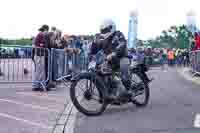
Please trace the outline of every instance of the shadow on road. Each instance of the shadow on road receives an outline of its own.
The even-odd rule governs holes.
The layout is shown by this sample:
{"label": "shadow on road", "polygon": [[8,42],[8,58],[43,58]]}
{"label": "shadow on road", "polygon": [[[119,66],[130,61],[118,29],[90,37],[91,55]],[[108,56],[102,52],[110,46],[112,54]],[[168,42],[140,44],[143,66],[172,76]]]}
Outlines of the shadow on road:
{"label": "shadow on road", "polygon": [[137,112],[138,108],[137,109],[135,105],[127,104],[128,105],[116,106],[109,106],[103,114],[104,115],[108,115],[122,113],[122,112],[124,113],[128,112],[126,113],[131,112]]}

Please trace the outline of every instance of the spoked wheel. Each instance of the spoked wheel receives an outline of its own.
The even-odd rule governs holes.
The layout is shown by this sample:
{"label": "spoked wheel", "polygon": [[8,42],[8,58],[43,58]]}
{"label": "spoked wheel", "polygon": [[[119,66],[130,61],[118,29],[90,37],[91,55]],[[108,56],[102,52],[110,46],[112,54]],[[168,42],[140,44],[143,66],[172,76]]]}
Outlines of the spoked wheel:
{"label": "spoked wheel", "polygon": [[132,76],[132,82],[135,87],[135,96],[132,102],[134,102],[132,103],[139,107],[143,107],[147,105],[149,100],[149,96],[150,94],[148,84],[146,84],[140,75],[134,73]]}
{"label": "spoked wheel", "polygon": [[88,116],[94,116],[101,115],[104,111],[105,110],[107,105],[104,99],[104,95],[100,87],[97,87],[98,81],[97,81],[89,76],[90,75],[85,74],[85,75],[80,76],[78,80],[72,82],[70,90],[70,96],[73,103],[76,108],[82,113]]}

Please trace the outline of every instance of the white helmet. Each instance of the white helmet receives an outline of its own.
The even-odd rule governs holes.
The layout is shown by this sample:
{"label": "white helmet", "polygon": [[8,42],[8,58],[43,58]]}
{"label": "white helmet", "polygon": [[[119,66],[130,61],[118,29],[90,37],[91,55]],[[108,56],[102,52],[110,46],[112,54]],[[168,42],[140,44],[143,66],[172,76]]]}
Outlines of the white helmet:
{"label": "white helmet", "polygon": [[109,36],[110,35],[116,31],[116,25],[112,19],[106,19],[101,23],[100,28],[101,35],[102,34],[106,35],[104,36]]}

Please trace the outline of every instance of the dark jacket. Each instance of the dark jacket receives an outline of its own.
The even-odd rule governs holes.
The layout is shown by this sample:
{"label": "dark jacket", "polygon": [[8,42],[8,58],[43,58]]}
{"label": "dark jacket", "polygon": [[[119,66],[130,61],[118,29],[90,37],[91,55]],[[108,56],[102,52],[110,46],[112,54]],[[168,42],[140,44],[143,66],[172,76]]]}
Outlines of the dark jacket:
{"label": "dark jacket", "polygon": [[89,61],[91,61],[94,55],[95,57],[97,54],[101,49],[101,48],[96,42],[92,42],[91,46],[89,50]]}
{"label": "dark jacket", "polygon": [[96,55],[101,49],[101,48],[97,43],[93,42],[91,45],[90,50],[89,54],[90,52],[90,55]]}
{"label": "dark jacket", "polygon": [[104,40],[100,42],[100,46],[102,50],[103,50],[106,55],[108,55],[112,53],[113,53],[114,56],[113,57],[110,63],[111,63],[113,69],[118,69],[120,64],[120,59],[124,57],[128,57],[127,41],[126,40],[122,32],[118,31],[115,32],[106,39],[104,39]]}
{"label": "dark jacket", "polygon": [[113,53],[115,54],[115,57],[120,58],[128,56],[128,52],[126,39],[125,38],[122,32],[118,31],[115,32],[109,37],[101,42],[102,49],[103,49],[106,55]]}
{"label": "dark jacket", "polygon": [[[45,34],[41,32],[36,36],[35,41],[35,42],[34,46],[39,48],[34,48],[33,51],[33,55],[36,54],[38,56],[44,56],[45,54],[45,48],[44,50],[45,46],[45,42],[46,44],[45,39]],[[43,44],[43,46],[40,46],[40,44]]]}

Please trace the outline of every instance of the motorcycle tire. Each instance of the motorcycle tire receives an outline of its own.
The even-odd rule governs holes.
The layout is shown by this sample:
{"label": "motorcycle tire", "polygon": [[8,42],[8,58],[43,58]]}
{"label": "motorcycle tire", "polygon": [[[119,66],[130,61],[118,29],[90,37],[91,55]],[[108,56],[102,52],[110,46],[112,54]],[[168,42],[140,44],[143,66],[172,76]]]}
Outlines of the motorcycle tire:
{"label": "motorcycle tire", "polygon": [[150,91],[148,83],[146,83],[146,82],[142,75],[138,73],[133,73],[136,74],[141,80],[141,82],[140,83],[143,88],[141,89],[143,89],[144,99],[143,101],[138,100],[137,97],[137,95],[132,102],[134,104],[138,107],[144,107],[148,104],[150,95]]}
{"label": "motorcycle tire", "polygon": [[[80,112],[87,116],[98,116],[102,114],[105,110],[108,104],[107,103],[104,97],[105,97],[105,95],[102,88],[103,88],[103,87],[100,81],[96,76],[95,78],[95,75],[89,72],[84,72],[86,73],[82,73],[77,76],[75,80],[72,80],[72,83],[70,89],[70,97],[73,104],[77,109]],[[92,82],[95,86],[100,96],[100,100],[99,102],[101,106],[98,110],[92,111],[85,108],[80,104],[76,96],[76,89],[77,89],[76,87],[79,81],[81,81],[82,80],[88,80]]]}

